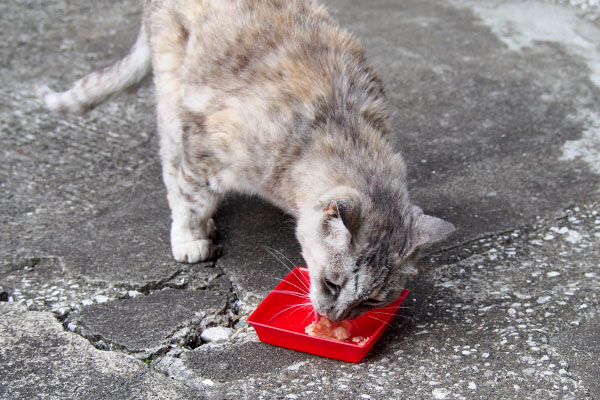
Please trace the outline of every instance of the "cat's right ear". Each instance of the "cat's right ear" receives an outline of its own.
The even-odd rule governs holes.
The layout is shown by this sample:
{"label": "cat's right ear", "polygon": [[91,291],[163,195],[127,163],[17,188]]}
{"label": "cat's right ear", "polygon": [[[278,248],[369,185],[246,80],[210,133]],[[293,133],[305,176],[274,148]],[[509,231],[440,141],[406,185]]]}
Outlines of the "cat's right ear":
{"label": "cat's right ear", "polygon": [[354,200],[347,198],[342,199],[333,200],[328,203],[323,210],[323,213],[326,220],[330,220],[337,217],[351,233],[356,232],[359,222],[359,210]]}
{"label": "cat's right ear", "polygon": [[358,212],[352,199],[339,199],[329,201],[322,210],[323,214],[323,227],[326,240],[336,247],[340,248],[347,247],[351,241],[353,232],[356,232],[359,223]]}

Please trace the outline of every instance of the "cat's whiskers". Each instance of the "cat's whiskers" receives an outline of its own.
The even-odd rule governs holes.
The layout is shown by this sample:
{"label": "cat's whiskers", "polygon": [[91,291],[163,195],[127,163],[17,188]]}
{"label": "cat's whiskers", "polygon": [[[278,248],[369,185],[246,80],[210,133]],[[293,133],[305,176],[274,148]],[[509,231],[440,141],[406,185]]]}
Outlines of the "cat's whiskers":
{"label": "cat's whiskers", "polygon": [[[298,272],[294,269],[295,265],[289,258],[279,251],[273,248],[266,246],[261,246],[282,265],[285,267],[297,277],[299,282],[304,286],[307,292],[309,291],[309,286],[303,278],[303,274]],[[285,258],[291,265],[287,265],[281,258]]]}
{"label": "cat's whiskers", "polygon": [[309,302],[305,303],[302,303],[289,305],[284,308],[277,313],[272,316],[269,320],[270,321],[274,319],[281,314],[288,311],[292,310],[290,314],[291,315],[295,312],[303,308],[304,307],[312,307],[312,304]]}
{"label": "cat's whiskers", "polygon": [[306,324],[306,320],[312,315],[314,316],[313,319],[315,321],[317,320],[317,316],[316,312],[313,307],[313,313],[308,313],[305,317],[302,322],[302,325],[304,325]]}
{"label": "cat's whiskers", "polygon": [[296,270],[295,269],[295,264],[284,254],[280,251],[275,249],[271,249],[274,251],[281,257],[285,258],[290,264],[293,272],[294,270],[294,275],[298,278],[300,282],[302,282],[304,287],[306,287],[307,291],[309,291],[310,281],[305,279],[307,278],[303,275],[305,274],[300,273]]}
{"label": "cat's whiskers", "polygon": [[379,311],[385,310],[389,310],[398,308],[399,309],[407,309],[411,307],[404,306],[400,306],[388,305],[390,306],[381,307],[373,309]]}
{"label": "cat's whiskers", "polygon": [[382,315],[389,315],[393,316],[397,314],[397,312],[383,312],[372,310],[370,313]]}
{"label": "cat's whiskers", "polygon": [[287,269],[291,272],[293,269],[293,267],[291,267],[285,264],[281,258],[279,258],[275,252],[276,250],[270,247],[266,246],[263,245],[262,247],[274,258]]}
{"label": "cat's whiskers", "polygon": [[[291,282],[287,281],[286,280],[286,284],[293,286],[299,290],[299,292],[304,293],[308,295],[309,293],[310,292],[301,287]],[[268,278],[270,278],[278,281],[279,283],[281,280],[280,278],[269,276],[265,276]]]}
{"label": "cat's whiskers", "polygon": [[362,336],[360,330],[359,326],[358,325],[355,321],[356,320],[351,320],[350,322],[354,325],[358,334],[357,336]]}
{"label": "cat's whiskers", "polygon": [[390,326],[392,325],[386,321],[379,318],[375,317],[371,315],[364,315],[368,318],[370,318],[378,321],[383,323],[389,327]]}
{"label": "cat's whiskers", "polygon": [[309,299],[309,295],[289,290],[274,290],[270,293],[276,293],[290,295],[302,298]]}
{"label": "cat's whiskers", "polygon": [[281,257],[288,261],[291,267],[290,267],[291,269],[295,268],[295,264],[286,256],[279,250],[275,249],[276,248],[266,247],[268,248],[272,251],[276,253]]}

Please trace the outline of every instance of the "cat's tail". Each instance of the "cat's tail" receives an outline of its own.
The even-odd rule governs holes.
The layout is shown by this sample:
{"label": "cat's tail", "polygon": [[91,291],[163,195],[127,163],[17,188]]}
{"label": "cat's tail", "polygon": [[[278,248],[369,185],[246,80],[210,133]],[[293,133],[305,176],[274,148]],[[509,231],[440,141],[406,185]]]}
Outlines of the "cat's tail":
{"label": "cat's tail", "polygon": [[55,92],[45,86],[38,88],[38,93],[49,110],[62,113],[83,113],[102,103],[112,95],[119,93],[141,82],[150,70],[151,64],[151,51],[144,25],[143,23],[135,44],[124,58],[112,64],[93,72],[74,83],[72,88],[63,92]]}

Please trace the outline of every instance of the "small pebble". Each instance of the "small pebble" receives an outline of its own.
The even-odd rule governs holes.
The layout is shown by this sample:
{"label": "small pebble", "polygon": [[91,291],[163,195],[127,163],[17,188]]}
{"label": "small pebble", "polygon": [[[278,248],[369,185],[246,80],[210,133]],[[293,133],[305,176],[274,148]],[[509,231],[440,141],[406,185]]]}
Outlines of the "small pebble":
{"label": "small pebble", "polygon": [[538,298],[537,301],[538,304],[543,304],[548,302],[551,298],[551,296],[542,296]]}
{"label": "small pebble", "polygon": [[569,230],[569,231],[565,236],[565,240],[573,244],[577,244],[577,243],[581,242],[581,241],[583,237],[579,232],[571,230]]}
{"label": "small pebble", "polygon": [[230,328],[218,327],[212,327],[204,330],[201,335],[201,339],[206,342],[219,342],[226,341],[230,338],[234,331]]}
{"label": "small pebble", "polygon": [[94,297],[94,300],[98,303],[104,303],[108,301],[110,299],[106,296],[102,295],[98,295]]}
{"label": "small pebble", "polygon": [[449,393],[447,390],[443,389],[433,389],[432,393],[435,399],[437,399],[441,400],[446,399],[449,394]]}
{"label": "small pebble", "polygon": [[535,373],[535,369],[533,368],[527,368],[523,370],[523,374],[527,376],[531,376]]}

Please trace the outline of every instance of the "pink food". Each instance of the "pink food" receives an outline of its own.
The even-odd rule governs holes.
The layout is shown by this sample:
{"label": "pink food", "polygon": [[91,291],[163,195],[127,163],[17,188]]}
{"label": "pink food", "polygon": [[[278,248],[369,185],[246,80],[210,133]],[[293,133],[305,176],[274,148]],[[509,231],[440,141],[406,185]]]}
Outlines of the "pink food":
{"label": "pink food", "polygon": [[317,321],[310,324],[305,328],[305,332],[310,336],[312,336],[346,342],[351,342],[362,346],[367,342],[369,338],[364,338],[361,336],[356,336],[352,337],[350,332],[351,330],[351,325],[350,321],[333,322],[328,318],[323,316]]}

